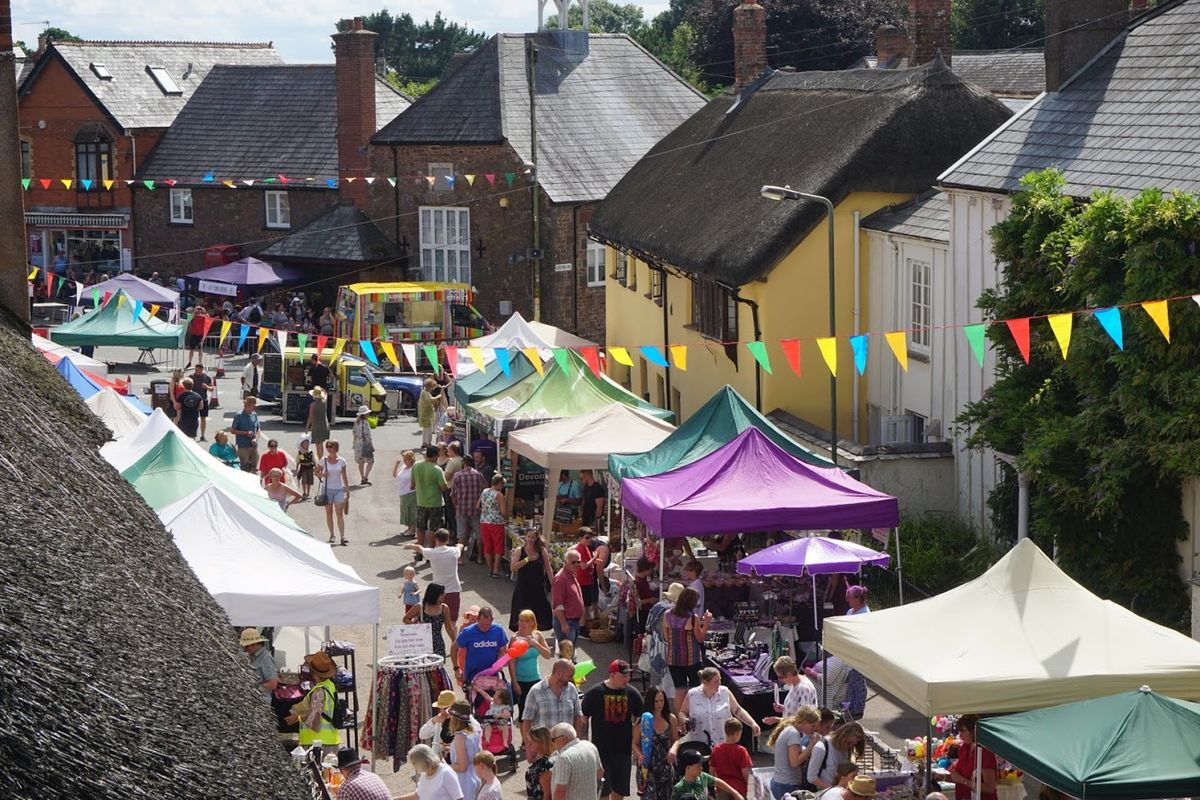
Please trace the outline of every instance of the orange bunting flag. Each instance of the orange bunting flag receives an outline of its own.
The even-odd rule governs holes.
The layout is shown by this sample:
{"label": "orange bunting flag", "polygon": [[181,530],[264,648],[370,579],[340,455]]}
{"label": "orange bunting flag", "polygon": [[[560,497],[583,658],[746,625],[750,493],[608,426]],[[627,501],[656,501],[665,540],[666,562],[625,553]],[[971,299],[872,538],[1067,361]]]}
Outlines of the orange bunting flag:
{"label": "orange bunting flag", "polygon": [[[232,326],[232,322],[227,320],[222,321],[218,344],[218,349],[222,346],[227,337]],[[157,306],[151,306],[151,313],[155,315]]]}
{"label": "orange bunting flag", "polygon": [[634,363],[627,349],[623,347],[608,347],[608,353],[616,363],[626,366],[633,367]]}
{"label": "orange bunting flag", "polygon": [[832,375],[836,377],[837,367],[837,340],[833,337],[823,337],[816,340],[823,358]]}
{"label": "orange bunting flag", "polygon": [[257,352],[261,352],[265,342],[271,331],[265,327],[259,327],[257,333]]}
{"label": "orange bunting flag", "polygon": [[797,376],[801,376],[801,359],[800,342],[796,339],[786,339],[779,342],[780,347],[790,368]]}
{"label": "orange bunting flag", "polygon": [[594,346],[587,346],[578,349],[579,355],[583,357],[585,361],[595,376],[599,377],[601,373],[599,354],[599,349]]}
{"label": "orange bunting flag", "polygon": [[152,317],[157,315],[160,308],[159,304],[151,304],[148,308],[150,313]]}
{"label": "orange bunting flag", "polygon": [[347,340],[343,338],[337,338],[334,348],[329,357],[327,363],[333,363],[342,352],[347,342]]}
{"label": "orange bunting flag", "polygon": [[683,345],[673,345],[669,347],[671,359],[675,367],[682,371],[687,371],[687,346]]}
{"label": "orange bunting flag", "polygon": [[884,338],[896,359],[904,371],[908,371],[907,335],[905,331],[897,331],[884,334]]}
{"label": "orange bunting flag", "polygon": [[1073,325],[1073,313],[1061,313],[1048,316],[1048,320],[1063,357],[1065,361],[1068,355]]}
{"label": "orange bunting flag", "polygon": [[1165,338],[1168,343],[1170,342],[1170,328],[1168,307],[1166,299],[1165,300],[1149,301],[1141,303],[1142,308],[1147,312]]}
{"label": "orange bunting flag", "polygon": [[466,351],[479,372],[486,374],[486,366],[482,349],[478,347],[468,347]]}
{"label": "orange bunting flag", "polygon": [[544,366],[538,349],[534,347],[525,347],[522,351],[525,356],[529,360],[540,377],[544,375]]}
{"label": "orange bunting flag", "polygon": [[389,341],[381,341],[379,344],[379,348],[391,363],[399,370],[400,365],[393,343]]}

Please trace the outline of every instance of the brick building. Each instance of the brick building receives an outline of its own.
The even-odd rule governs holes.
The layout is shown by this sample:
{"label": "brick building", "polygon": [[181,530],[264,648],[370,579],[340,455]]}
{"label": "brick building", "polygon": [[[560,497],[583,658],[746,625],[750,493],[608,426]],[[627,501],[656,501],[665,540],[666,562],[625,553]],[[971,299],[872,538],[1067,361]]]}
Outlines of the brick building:
{"label": "brick building", "polygon": [[26,246],[30,263],[76,273],[81,278],[92,266],[107,271],[130,268],[134,254],[133,194],[127,185],[215,64],[279,64],[280,57],[270,44],[81,41],[51,42],[26,59],[19,85],[19,115],[22,176],[30,181],[25,193]]}
{"label": "brick building", "polygon": [[396,187],[376,183],[371,193],[371,217],[391,220],[380,226],[408,256],[404,261],[409,279],[465,281],[477,287],[477,307],[490,320],[500,320],[515,311],[603,343],[605,334],[604,283],[613,266],[605,262],[605,248],[586,239],[591,210],[642,155],[705,103],[699,94],[627,36],[558,30],[533,34],[500,34],[491,38],[405,113],[372,137],[372,169],[376,174],[398,176]]}

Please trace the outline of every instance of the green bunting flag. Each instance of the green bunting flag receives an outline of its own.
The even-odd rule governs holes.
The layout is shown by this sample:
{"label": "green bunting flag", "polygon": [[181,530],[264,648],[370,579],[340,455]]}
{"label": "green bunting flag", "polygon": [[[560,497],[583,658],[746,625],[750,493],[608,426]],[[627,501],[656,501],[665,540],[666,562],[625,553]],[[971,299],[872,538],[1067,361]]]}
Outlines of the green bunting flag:
{"label": "green bunting flag", "polygon": [[746,347],[761,367],[769,374],[773,374],[773,372],[767,352],[765,342],[758,341],[746,342]]}
{"label": "green bunting flag", "polygon": [[93,302],[93,307],[97,309],[100,305],[100,294],[98,290],[92,288],[91,294]]}
{"label": "green bunting flag", "polygon": [[504,173],[504,177],[509,187],[512,187],[515,179],[515,173],[509,172]]}
{"label": "green bunting flag", "polygon": [[426,357],[432,366],[435,375],[440,375],[441,371],[441,367],[436,345],[427,344],[423,346],[423,351]]}
{"label": "green bunting flag", "polygon": [[143,183],[146,188],[152,190],[155,188],[155,181],[151,180],[144,180]]}
{"label": "green bunting flag", "polygon": [[570,374],[570,361],[567,348],[553,348],[553,355],[556,362],[560,369],[566,374]]}
{"label": "green bunting flag", "polygon": [[985,354],[985,343],[984,341],[986,324],[982,324],[966,325],[963,330],[970,345],[980,366],[983,366]]}
{"label": "green bunting flag", "polygon": [[24,178],[20,181],[24,190],[28,190],[30,186],[31,182],[31,178]]}
{"label": "green bunting flag", "polygon": [[305,356],[305,350],[308,338],[308,334],[304,333],[298,333],[297,337],[299,349],[299,355],[302,360]]}

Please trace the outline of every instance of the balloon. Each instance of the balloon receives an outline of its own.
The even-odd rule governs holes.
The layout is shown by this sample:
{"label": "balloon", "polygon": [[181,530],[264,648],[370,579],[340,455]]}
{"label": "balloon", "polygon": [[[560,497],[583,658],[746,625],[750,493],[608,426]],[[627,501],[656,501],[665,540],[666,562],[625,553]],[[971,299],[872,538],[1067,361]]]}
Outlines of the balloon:
{"label": "balloon", "polygon": [[574,680],[577,685],[581,684],[591,672],[595,670],[595,665],[592,659],[578,663],[575,668]]}
{"label": "balloon", "polygon": [[511,658],[516,659],[524,655],[529,650],[529,642],[524,639],[515,639],[508,645],[507,652]]}

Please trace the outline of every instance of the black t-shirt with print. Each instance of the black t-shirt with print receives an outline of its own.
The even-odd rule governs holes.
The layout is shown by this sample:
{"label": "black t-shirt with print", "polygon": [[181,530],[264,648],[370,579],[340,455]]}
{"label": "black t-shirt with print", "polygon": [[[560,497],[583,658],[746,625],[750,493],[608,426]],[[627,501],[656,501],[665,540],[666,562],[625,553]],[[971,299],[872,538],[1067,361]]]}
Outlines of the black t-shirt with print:
{"label": "black t-shirt with print", "polygon": [[592,729],[591,740],[599,750],[605,752],[628,753],[632,745],[632,727],[635,721],[639,720],[643,709],[642,695],[630,685],[616,690],[603,682],[586,691],[582,700],[582,713],[590,718]]}

